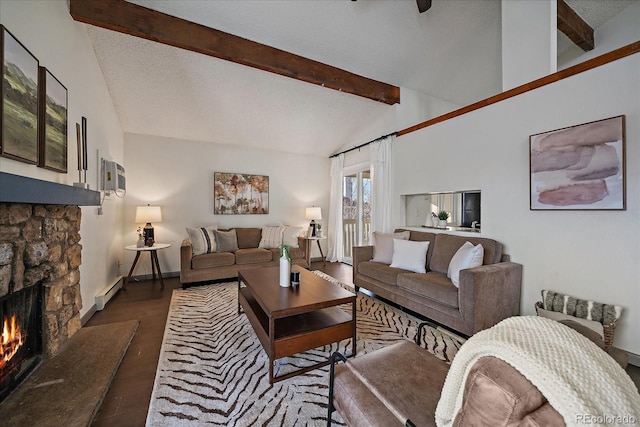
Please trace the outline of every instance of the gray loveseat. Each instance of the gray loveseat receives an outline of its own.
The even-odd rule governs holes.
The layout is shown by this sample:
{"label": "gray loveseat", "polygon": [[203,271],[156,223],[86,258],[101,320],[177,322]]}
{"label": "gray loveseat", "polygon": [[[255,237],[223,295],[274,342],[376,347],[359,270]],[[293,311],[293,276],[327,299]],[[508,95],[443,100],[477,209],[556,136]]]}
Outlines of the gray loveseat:
{"label": "gray loveseat", "polygon": [[[205,253],[194,256],[191,242],[187,238],[183,241],[180,250],[180,278],[183,288],[190,284],[232,278],[237,278],[238,270],[245,269],[279,265],[279,248],[267,249],[259,248],[262,235],[262,228],[235,228],[238,249],[233,252],[228,251],[224,252]],[[305,240],[298,237],[298,248],[290,248],[292,263],[307,268],[309,267],[305,250]]]}
{"label": "gray loveseat", "polygon": [[[409,241],[430,241],[426,259],[426,273],[416,273],[392,267],[386,264],[372,261],[374,253],[374,246],[358,246],[353,248],[353,282],[357,289],[364,288],[379,296],[424,316],[461,333],[469,336],[481,330],[491,327],[507,317],[519,314],[522,273],[522,265],[509,261],[509,256],[502,253],[502,245],[493,239],[437,233],[410,231]],[[483,265],[460,271],[459,288],[455,286],[447,276],[449,263],[458,249],[467,241],[474,245],[482,244],[484,251]],[[395,232],[406,231],[400,229]]]}

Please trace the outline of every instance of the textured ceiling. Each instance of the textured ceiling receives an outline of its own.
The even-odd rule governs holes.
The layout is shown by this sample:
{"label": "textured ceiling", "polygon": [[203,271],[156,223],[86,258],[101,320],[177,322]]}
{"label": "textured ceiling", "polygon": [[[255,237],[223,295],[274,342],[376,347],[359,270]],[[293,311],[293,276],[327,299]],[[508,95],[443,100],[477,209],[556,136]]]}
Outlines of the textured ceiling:
{"label": "textured ceiling", "polygon": [[[415,1],[384,0],[334,1],[314,0],[290,1],[135,0],[134,3],[287,51],[381,81],[410,89],[464,106],[497,93],[501,89],[500,30],[500,0],[435,0],[427,13],[419,14]],[[394,107],[213,58],[102,29],[88,26],[88,31],[124,131],[186,139],[253,146],[285,151],[326,156],[345,144],[365,142],[353,140],[359,129],[368,126]],[[567,0],[571,4],[597,3],[589,0]],[[628,3],[623,1],[601,3]]]}

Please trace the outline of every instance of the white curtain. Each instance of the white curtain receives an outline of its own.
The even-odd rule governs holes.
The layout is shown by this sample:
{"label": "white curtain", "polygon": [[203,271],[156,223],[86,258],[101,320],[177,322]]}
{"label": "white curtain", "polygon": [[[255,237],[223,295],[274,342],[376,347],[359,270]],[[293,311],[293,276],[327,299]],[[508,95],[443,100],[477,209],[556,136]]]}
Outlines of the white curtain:
{"label": "white curtain", "polygon": [[331,159],[331,176],[330,201],[328,225],[328,246],[327,261],[334,262],[342,262],[344,257],[343,240],[342,219],[343,215],[342,210],[342,186],[344,159],[344,154],[341,154]]}
{"label": "white curtain", "polygon": [[377,231],[387,233],[392,231],[391,215],[392,195],[392,178],[391,161],[392,149],[391,145],[396,136],[392,135],[370,145],[371,179],[372,196],[371,231]]}

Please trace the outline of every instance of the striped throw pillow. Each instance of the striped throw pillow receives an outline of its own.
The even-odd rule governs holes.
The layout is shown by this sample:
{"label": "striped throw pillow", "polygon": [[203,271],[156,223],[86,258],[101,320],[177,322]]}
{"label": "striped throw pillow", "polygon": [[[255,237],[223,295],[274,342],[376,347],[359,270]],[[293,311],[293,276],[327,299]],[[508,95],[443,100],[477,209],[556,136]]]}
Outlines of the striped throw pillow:
{"label": "striped throw pillow", "polygon": [[188,227],[186,228],[192,248],[193,257],[194,256],[206,253],[212,253],[216,251],[216,244],[213,231],[217,230],[217,226],[214,226],[195,228]]}
{"label": "striped throw pillow", "polygon": [[259,248],[269,249],[274,248],[278,248],[282,245],[283,239],[284,226],[275,226],[271,227],[263,227],[261,234],[261,240],[259,244]]}

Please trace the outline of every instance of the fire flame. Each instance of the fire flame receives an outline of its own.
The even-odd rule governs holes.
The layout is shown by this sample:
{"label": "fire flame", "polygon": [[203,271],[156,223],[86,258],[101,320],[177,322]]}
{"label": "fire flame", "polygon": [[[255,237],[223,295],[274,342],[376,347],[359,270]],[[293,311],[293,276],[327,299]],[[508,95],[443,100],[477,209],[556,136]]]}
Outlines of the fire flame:
{"label": "fire flame", "polygon": [[20,347],[24,344],[24,340],[26,336],[21,329],[16,316],[14,312],[9,320],[5,315],[0,343],[0,369],[4,367],[18,351]]}

